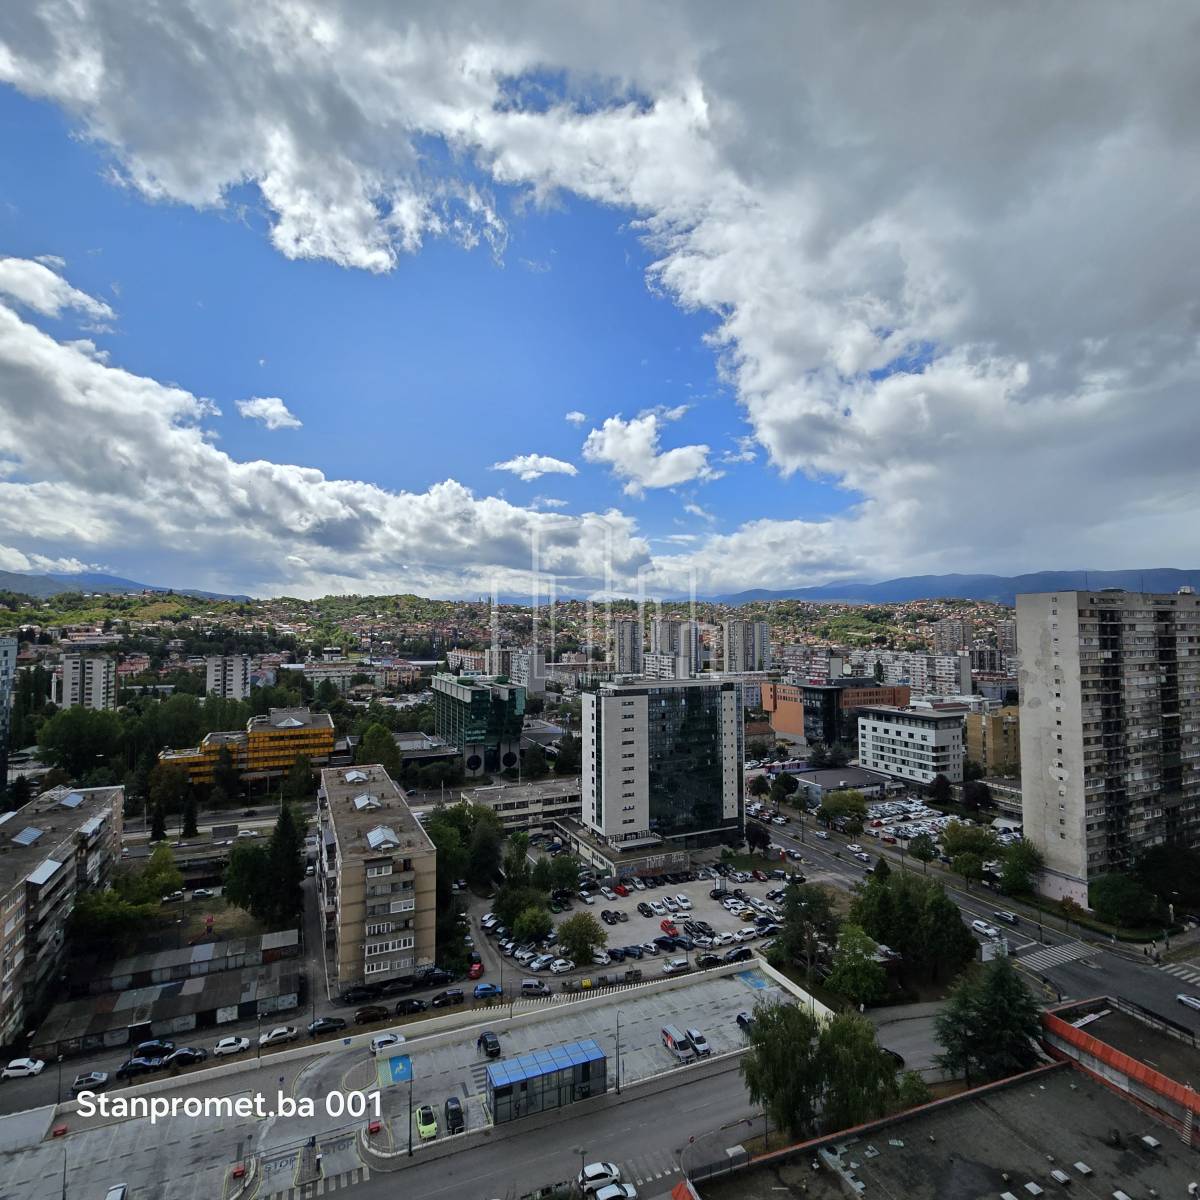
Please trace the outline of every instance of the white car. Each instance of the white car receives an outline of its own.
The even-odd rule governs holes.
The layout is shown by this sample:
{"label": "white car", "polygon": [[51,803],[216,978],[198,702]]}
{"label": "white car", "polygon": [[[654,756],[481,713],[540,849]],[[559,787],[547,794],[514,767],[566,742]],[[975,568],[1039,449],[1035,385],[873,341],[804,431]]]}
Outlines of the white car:
{"label": "white car", "polygon": [[972,921],[972,928],[978,933],[988,938],[997,938],[1000,936],[997,928],[983,920],[977,919]]}
{"label": "white car", "polygon": [[290,1026],[278,1026],[262,1034],[259,1038],[259,1046],[268,1046],[296,1040],[299,1035],[297,1028]]}
{"label": "white car", "polygon": [[1186,993],[1181,993],[1176,996],[1178,1002],[1194,1010],[1200,1010],[1200,998]]}
{"label": "white car", "polygon": [[45,1062],[39,1059],[19,1058],[10,1061],[0,1072],[0,1078],[7,1079],[35,1076],[41,1073],[45,1066]]}
{"label": "white car", "polygon": [[551,973],[556,974],[564,974],[569,972],[575,968],[575,964],[570,960],[563,958],[558,958],[551,963],[550,968]]}
{"label": "white car", "polygon": [[537,956],[526,965],[528,970],[536,973],[545,970],[551,966],[554,960],[554,956],[549,954]]}
{"label": "white car", "polygon": [[723,931],[716,934],[712,942],[717,946],[726,946],[730,944],[735,940],[735,935],[731,932]]}
{"label": "white car", "polygon": [[377,1056],[381,1051],[385,1051],[392,1047],[404,1044],[405,1040],[404,1036],[391,1033],[374,1036],[370,1042],[369,1049],[372,1056]]}
{"label": "white car", "polygon": [[243,1052],[249,1049],[251,1044],[249,1038],[242,1036],[232,1036],[221,1039],[215,1046],[212,1054],[216,1057],[231,1055]]}
{"label": "white car", "polygon": [[848,844],[847,849],[852,853],[857,853],[862,851],[862,846],[856,843]]}
{"label": "white car", "polygon": [[669,913],[674,914],[678,913],[680,910],[680,906],[674,898],[667,896],[661,901]]}
{"label": "white car", "polygon": [[692,907],[692,903],[690,899],[686,894],[681,893],[676,895],[675,899],[681,910],[690,910]]}
{"label": "white car", "polygon": [[656,956],[659,952],[659,947],[652,942],[641,943],[641,948],[645,956]]}
{"label": "white car", "polygon": [[734,934],[734,938],[739,942],[743,942],[751,940],[757,935],[757,930],[752,927],[746,927],[739,930]]}
{"label": "white car", "polygon": [[629,1183],[614,1183],[604,1187],[595,1193],[595,1200],[638,1200],[638,1193],[636,1187]]}
{"label": "white car", "polygon": [[604,966],[609,965],[610,959],[607,950],[597,950],[593,955],[592,961],[595,966]]}
{"label": "white car", "polygon": [[665,916],[667,911],[663,903],[659,900],[656,899],[649,902],[653,913],[657,916]]}
{"label": "white car", "polygon": [[609,901],[615,901],[617,898],[616,893],[607,887],[601,887],[599,890],[604,898]]}
{"label": "white car", "polygon": [[595,903],[594,898],[588,891],[583,890],[578,893],[578,898],[586,905],[591,906]]}
{"label": "white car", "polygon": [[829,840],[830,836],[828,832],[822,830],[818,830],[814,832],[816,837],[822,840]]}
{"label": "white car", "polygon": [[584,1194],[594,1194],[601,1189],[621,1181],[621,1173],[619,1168],[615,1163],[601,1161],[588,1164],[582,1168],[577,1179],[578,1186]]}

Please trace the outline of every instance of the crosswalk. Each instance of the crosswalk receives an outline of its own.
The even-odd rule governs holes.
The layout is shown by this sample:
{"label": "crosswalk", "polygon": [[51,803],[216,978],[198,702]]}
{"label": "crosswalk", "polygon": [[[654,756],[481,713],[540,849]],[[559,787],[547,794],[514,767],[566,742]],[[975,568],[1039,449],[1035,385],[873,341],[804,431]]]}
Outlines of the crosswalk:
{"label": "crosswalk", "polygon": [[679,1173],[679,1167],[674,1157],[666,1150],[648,1153],[620,1163],[622,1173],[621,1177],[623,1182],[631,1182],[640,1188],[662,1179]]}
{"label": "crosswalk", "polygon": [[1036,971],[1041,971],[1069,962],[1089,957],[1098,953],[1097,948],[1079,941],[1074,940],[1057,945],[1047,947],[1019,957],[1018,961],[1023,967]]}
{"label": "crosswalk", "polygon": [[1200,969],[1190,962],[1160,964],[1159,969],[1170,975],[1192,984],[1200,984]]}
{"label": "crosswalk", "polygon": [[313,1182],[289,1187],[285,1190],[272,1193],[261,1200],[308,1200],[312,1197],[321,1196],[344,1189],[369,1180],[370,1174],[369,1169],[364,1165],[342,1173],[323,1177]]}

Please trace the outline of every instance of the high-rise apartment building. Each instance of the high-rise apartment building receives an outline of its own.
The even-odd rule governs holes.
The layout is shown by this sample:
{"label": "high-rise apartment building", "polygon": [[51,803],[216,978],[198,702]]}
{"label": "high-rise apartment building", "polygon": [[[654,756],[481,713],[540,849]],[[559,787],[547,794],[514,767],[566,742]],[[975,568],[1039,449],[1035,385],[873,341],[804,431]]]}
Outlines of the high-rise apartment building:
{"label": "high-rise apartment building", "polygon": [[939,654],[953,654],[960,650],[969,649],[974,635],[973,621],[968,618],[949,617],[935,622],[932,628],[934,653]]}
{"label": "high-rise apartment building", "polygon": [[725,672],[765,671],[771,669],[771,652],[768,622],[764,621],[753,621],[738,619],[726,619],[723,623],[723,662]]}
{"label": "high-rise apartment building", "polygon": [[688,674],[699,672],[702,660],[698,622],[671,618],[655,618],[651,620],[650,639],[650,653],[686,659],[688,665]]}
{"label": "high-rise apartment building", "polygon": [[944,713],[937,710],[879,706],[861,708],[858,720],[859,762],[861,766],[916,783],[927,784],[939,773],[952,783],[963,781],[963,712]]}
{"label": "high-rise apartment building", "polygon": [[519,649],[514,649],[511,654],[509,676],[512,682],[524,688],[527,696],[539,696],[545,694],[546,666],[543,651],[536,647],[527,647]]}
{"label": "high-rise apartment building", "polygon": [[613,652],[612,657],[615,672],[619,675],[623,674],[640,675],[643,670],[644,630],[641,620],[620,618],[613,622]]}
{"label": "high-rise apartment building", "polygon": [[966,757],[980,765],[986,775],[1016,775],[1020,769],[1020,731],[1019,709],[1015,705],[986,712],[969,712],[965,718],[966,742]]}
{"label": "high-rise apartment building", "polygon": [[457,748],[466,774],[472,777],[516,767],[519,759],[525,708],[525,688],[511,683],[501,683],[489,678],[456,677],[448,674],[436,674],[432,680],[435,734],[446,743]]}
{"label": "high-rise apartment building", "polygon": [[1025,837],[1041,848],[1046,864],[1043,881],[1046,892],[1087,903],[1087,883],[1102,873],[1132,869],[1143,850],[1163,843],[1200,846],[1200,597],[1190,593],[1152,594],[1103,590],[1047,593],[1017,596],[1022,793]]}
{"label": "high-rise apartment building", "polygon": [[338,986],[343,987],[412,977],[416,969],[434,963],[436,947],[436,848],[411,811],[402,790],[379,764],[322,770],[320,792],[323,835],[319,840],[318,889],[325,917],[326,941],[334,951]]}
{"label": "high-rise apartment building", "polygon": [[16,659],[18,651],[18,640],[11,637],[0,637],[0,788],[6,783],[11,727],[12,695],[15,684]]}
{"label": "high-rise apartment building", "polygon": [[743,711],[738,683],[695,679],[624,684],[611,683],[583,696],[582,820],[596,835],[615,847],[650,843],[663,839],[680,847],[709,844],[727,838],[742,828]]}
{"label": "high-rise apartment building", "polygon": [[250,657],[245,655],[232,655],[230,656],[209,656],[206,660],[206,694],[216,694],[223,698],[234,700],[246,700],[250,693]]}
{"label": "high-rise apartment building", "polygon": [[52,698],[59,707],[82,707],[95,710],[112,709],[116,708],[116,664],[114,658],[104,655],[65,653],[52,681]]}
{"label": "high-rise apartment building", "polygon": [[77,789],[61,787],[50,790],[16,811],[0,813],[0,1045],[11,1045],[25,1033],[58,983],[67,949],[67,926],[77,896],[86,889],[103,887],[120,863],[124,792],[120,787]]}
{"label": "high-rise apartment building", "polygon": [[997,648],[1005,657],[1017,654],[1017,624],[1015,619],[1007,619],[995,622]]}

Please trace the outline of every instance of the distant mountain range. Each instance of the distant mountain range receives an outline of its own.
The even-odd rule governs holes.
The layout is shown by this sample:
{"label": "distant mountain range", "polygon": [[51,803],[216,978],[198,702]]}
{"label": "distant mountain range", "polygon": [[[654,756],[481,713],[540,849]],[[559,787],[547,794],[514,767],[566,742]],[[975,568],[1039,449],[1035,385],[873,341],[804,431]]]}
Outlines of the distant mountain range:
{"label": "distant mountain range", "polygon": [[955,574],[906,577],[875,583],[847,582],[776,591],[761,589],[710,597],[712,601],[733,605],[789,599],[859,603],[894,603],[930,599],[972,599],[1013,606],[1017,594],[1065,590],[1094,590],[1108,588],[1164,593],[1170,593],[1186,585],[1200,590],[1200,570],[1159,568],[1142,570],[1086,571],[1044,571],[1010,577],[979,574]]}
{"label": "distant mountain range", "polygon": [[118,594],[143,591],[164,592],[173,591],[177,593],[203,599],[232,600],[246,600],[246,596],[235,596],[188,588],[171,588],[145,584],[101,573],[57,574],[43,574],[37,575],[0,571],[0,590],[8,590],[42,599],[62,593],[75,591]]}

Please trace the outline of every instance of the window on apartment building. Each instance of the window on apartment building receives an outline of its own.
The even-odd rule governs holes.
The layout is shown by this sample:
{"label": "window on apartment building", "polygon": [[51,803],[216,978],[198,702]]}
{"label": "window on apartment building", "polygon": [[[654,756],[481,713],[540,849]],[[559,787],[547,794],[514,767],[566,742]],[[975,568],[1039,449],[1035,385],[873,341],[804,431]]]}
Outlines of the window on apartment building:
{"label": "window on apartment building", "polygon": [[379,865],[368,866],[366,870],[366,876],[369,878],[391,875],[393,872],[393,867],[391,863]]}
{"label": "window on apartment building", "polygon": [[391,961],[377,961],[375,962],[370,962],[366,964],[364,974],[368,975],[372,974],[385,972],[391,969]]}
{"label": "window on apartment building", "polygon": [[373,936],[391,932],[393,927],[391,922],[379,922],[381,923],[367,924],[365,933],[369,936]]}

